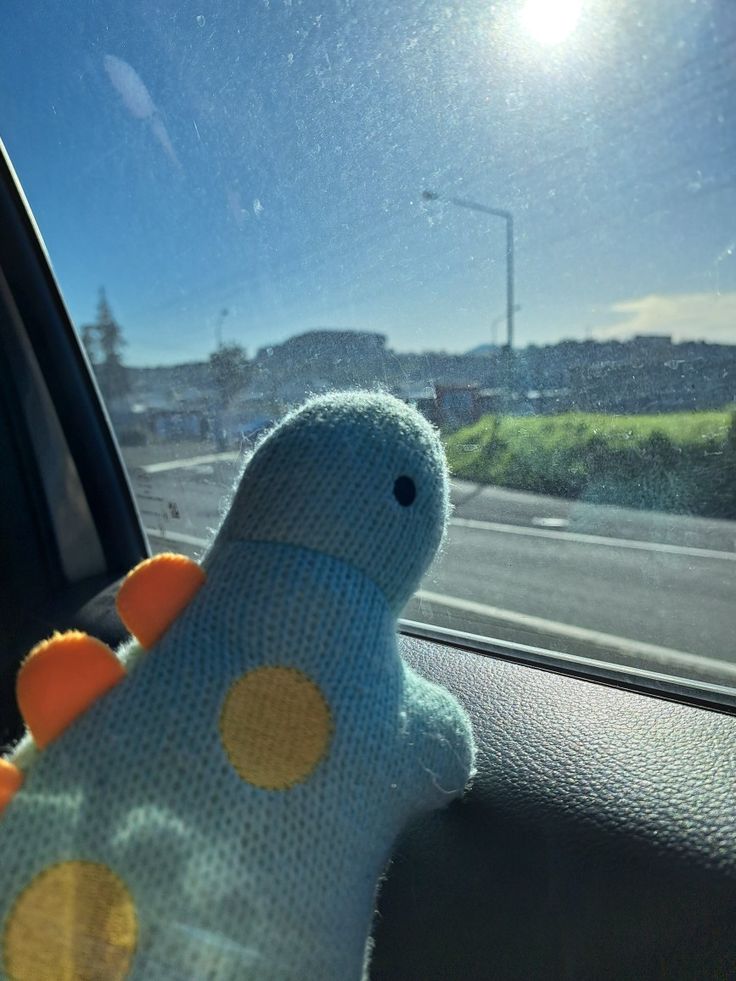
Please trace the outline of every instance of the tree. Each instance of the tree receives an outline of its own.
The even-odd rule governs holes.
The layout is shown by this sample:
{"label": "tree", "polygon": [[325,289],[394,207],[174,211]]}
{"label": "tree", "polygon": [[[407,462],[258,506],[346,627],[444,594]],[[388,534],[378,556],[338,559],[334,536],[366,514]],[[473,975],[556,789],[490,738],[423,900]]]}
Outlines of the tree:
{"label": "tree", "polygon": [[210,356],[209,360],[215,384],[217,388],[221,403],[220,408],[225,408],[236,395],[243,390],[248,381],[250,365],[248,361],[246,351],[239,345],[234,343],[219,346]]}
{"label": "tree", "polygon": [[108,302],[104,288],[100,288],[97,310],[96,322],[82,326],[82,341],[94,370],[104,398],[107,402],[126,395],[131,388],[126,368],[123,363],[121,351],[126,343],[120,326],[115,319]]}

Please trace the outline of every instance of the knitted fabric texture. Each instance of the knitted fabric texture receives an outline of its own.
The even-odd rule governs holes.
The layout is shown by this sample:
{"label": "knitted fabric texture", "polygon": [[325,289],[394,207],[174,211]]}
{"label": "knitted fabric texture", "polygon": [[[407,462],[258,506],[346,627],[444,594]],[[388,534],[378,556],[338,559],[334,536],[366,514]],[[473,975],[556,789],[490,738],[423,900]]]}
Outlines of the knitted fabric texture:
{"label": "knitted fabric texture", "polygon": [[134,640],[118,653],[129,673],[43,750],[16,752],[15,759],[26,770],[24,783],[0,818],[0,931],[4,976],[15,979],[124,978],[164,981],[255,979],[262,981],[348,981],[365,976],[377,884],[397,835],[411,818],[460,796],[473,772],[474,746],[468,718],[451,694],[419,677],[398,655],[395,619],[429,564],[443,536],[448,506],[448,484],[441,444],[420,414],[386,395],[354,393],[320,397],[289,416],[262,442],[245,468],[231,507],[203,564],[207,581],[152,648],[143,652]]}

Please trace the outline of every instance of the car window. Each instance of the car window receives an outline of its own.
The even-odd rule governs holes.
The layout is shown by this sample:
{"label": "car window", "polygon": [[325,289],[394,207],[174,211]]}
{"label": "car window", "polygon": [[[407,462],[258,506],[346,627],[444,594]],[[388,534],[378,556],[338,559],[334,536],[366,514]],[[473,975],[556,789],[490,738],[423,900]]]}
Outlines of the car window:
{"label": "car window", "polygon": [[226,7],[204,3],[70,3],[26,4],[5,11],[0,44],[0,131],[40,226],[71,317],[88,354],[122,450],[152,549],[202,555],[240,467],[263,432],[310,393],[349,388],[382,388],[417,406],[441,431],[453,475],[453,513],[446,547],[404,613],[408,622],[731,690],[736,684],[733,637],[736,606],[736,126],[736,8],[724,0],[526,0],[372,3],[272,0]]}

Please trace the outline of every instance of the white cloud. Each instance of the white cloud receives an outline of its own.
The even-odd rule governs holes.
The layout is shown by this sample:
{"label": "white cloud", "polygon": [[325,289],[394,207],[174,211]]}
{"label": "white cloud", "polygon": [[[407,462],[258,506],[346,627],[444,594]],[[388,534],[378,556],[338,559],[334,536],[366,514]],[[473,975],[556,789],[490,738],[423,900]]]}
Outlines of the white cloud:
{"label": "white cloud", "polygon": [[736,291],[722,293],[658,294],[621,301],[611,305],[610,312],[620,318],[617,323],[595,327],[591,333],[598,340],[627,339],[637,335],[657,334],[670,335],[675,342],[690,340],[703,340],[715,343],[736,344]]}

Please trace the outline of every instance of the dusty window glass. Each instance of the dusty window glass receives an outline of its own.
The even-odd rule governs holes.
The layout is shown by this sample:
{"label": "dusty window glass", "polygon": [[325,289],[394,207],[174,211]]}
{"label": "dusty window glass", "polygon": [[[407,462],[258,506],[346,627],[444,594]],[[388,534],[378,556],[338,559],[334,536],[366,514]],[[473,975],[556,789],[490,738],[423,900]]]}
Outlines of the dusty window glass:
{"label": "dusty window glass", "polygon": [[46,241],[66,302],[89,354],[124,454],[152,546],[201,555],[239,466],[262,432],[310,391],[382,386],[418,407],[441,429],[453,471],[454,514],[447,547],[405,612],[408,619],[444,628],[731,686],[736,678],[733,637],[736,605],[736,186],[736,7],[725,0],[525,0],[370,3],[273,0],[225,7],[203,3],[70,3],[25,4],[6,9],[0,41],[0,130]]}

